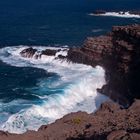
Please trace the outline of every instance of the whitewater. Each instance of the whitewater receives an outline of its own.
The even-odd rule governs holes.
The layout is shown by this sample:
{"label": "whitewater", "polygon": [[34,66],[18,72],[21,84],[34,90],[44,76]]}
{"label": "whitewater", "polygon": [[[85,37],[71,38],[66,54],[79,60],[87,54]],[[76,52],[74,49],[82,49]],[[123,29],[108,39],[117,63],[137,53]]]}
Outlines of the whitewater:
{"label": "whitewater", "polygon": [[30,46],[17,46],[13,47],[5,47],[0,49],[0,60],[5,63],[12,66],[19,67],[30,67],[42,69],[46,71],[46,73],[54,73],[54,77],[49,79],[40,79],[37,84],[38,88],[39,89],[34,92],[35,87],[29,90],[35,94],[43,101],[41,103],[35,104],[29,102],[25,100],[15,100],[8,103],[3,103],[0,99],[0,109],[7,105],[9,106],[16,105],[20,104],[22,106],[27,105],[24,109],[24,107],[19,111],[12,115],[5,111],[4,114],[7,114],[7,119],[2,121],[0,125],[0,130],[7,131],[13,133],[23,133],[29,130],[37,130],[40,126],[45,124],[49,124],[69,113],[73,112],[82,111],[86,111],[87,113],[91,113],[95,111],[95,110],[99,108],[100,104],[108,99],[107,97],[97,92],[97,88],[100,88],[106,83],[105,78],[105,72],[103,68],[99,66],[93,67],[87,65],[74,63],[66,60],[58,59],[58,55],[66,56],[69,49],[67,46],[58,47],[58,48],[54,47],[50,47],[34,46],[38,51],[37,53],[39,53],[46,48],[51,49],[61,50],[54,56],[50,56],[42,55],[40,59],[35,59],[35,55],[33,58],[25,58],[21,57],[20,52]]}
{"label": "whitewater", "polygon": [[129,11],[125,12],[122,11],[118,12],[107,12],[103,14],[97,14],[91,13],[88,15],[93,16],[101,16],[114,17],[127,18],[140,18],[140,15],[135,14],[131,14]]}

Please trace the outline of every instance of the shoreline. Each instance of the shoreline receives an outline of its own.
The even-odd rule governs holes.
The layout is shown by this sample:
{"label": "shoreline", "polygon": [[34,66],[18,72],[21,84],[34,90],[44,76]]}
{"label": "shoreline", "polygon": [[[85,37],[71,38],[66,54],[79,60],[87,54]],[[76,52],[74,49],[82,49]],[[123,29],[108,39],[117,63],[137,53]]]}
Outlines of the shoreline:
{"label": "shoreline", "polygon": [[[101,105],[100,109],[93,114],[88,114],[83,112],[73,113],[69,114],[58,120],[54,123],[49,125],[42,126],[37,132],[29,131],[25,133],[20,135],[12,134],[5,132],[0,132],[0,140],[12,140],[16,139],[25,140],[33,140],[37,139],[42,140],[52,140],[56,138],[59,140],[63,140],[68,139],[68,140],[75,139],[104,139],[113,140],[113,138],[124,137],[131,137],[136,140],[136,138],[140,138],[139,132],[140,128],[140,119],[139,115],[140,111],[139,109],[140,105],[140,100],[134,100],[135,98],[139,99],[139,77],[135,78],[138,74],[140,66],[139,65],[139,61],[140,29],[140,25],[130,25],[126,26],[117,26],[113,27],[111,32],[107,35],[96,37],[92,37],[87,39],[84,44],[82,48],[71,48],[68,52],[67,59],[73,62],[77,63],[81,63],[93,66],[100,65],[106,70],[106,78],[107,84],[103,88],[98,90],[120,104],[126,107],[130,107],[127,109],[123,109],[116,103],[112,103],[108,102]],[[35,50],[30,49],[26,50],[29,56],[34,56]],[[60,59],[66,59],[66,57],[59,56]],[[53,54],[55,53],[50,51],[46,53]]]}

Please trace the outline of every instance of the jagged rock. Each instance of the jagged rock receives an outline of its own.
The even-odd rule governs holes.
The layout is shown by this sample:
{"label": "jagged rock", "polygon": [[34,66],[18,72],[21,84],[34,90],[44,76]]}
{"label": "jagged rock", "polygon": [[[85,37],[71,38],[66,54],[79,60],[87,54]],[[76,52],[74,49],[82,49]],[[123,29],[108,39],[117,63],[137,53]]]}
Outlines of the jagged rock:
{"label": "jagged rock", "polygon": [[61,50],[55,50],[47,49],[41,52],[43,53],[41,53],[42,55],[55,56],[55,54],[59,51]]}
{"label": "jagged rock", "polygon": [[140,15],[140,11],[129,11],[130,14],[139,15]]}
{"label": "jagged rock", "polygon": [[[29,58],[33,58],[33,56],[36,60],[37,59],[41,58],[42,55],[51,56],[55,56],[57,52],[58,52],[62,51],[61,49],[56,49],[58,50],[53,49],[55,50],[51,49],[46,49],[39,52],[38,51],[37,49],[33,49],[32,47],[28,48],[27,48],[21,51],[20,54],[22,57]],[[60,54],[55,58],[58,59],[66,59],[67,57]],[[65,51],[67,50],[64,49],[62,50]]]}
{"label": "jagged rock", "polygon": [[23,57],[32,58],[37,51],[37,49],[33,49],[32,47],[25,49],[20,52],[21,56]]}
{"label": "jagged rock", "polygon": [[68,59],[74,62],[87,64],[93,66],[100,65],[104,67],[106,71],[106,77],[107,85],[103,86],[102,90],[99,91],[107,95],[112,99],[126,106],[133,101],[134,98],[140,98],[139,92],[140,82],[139,72],[140,70],[140,25],[134,24],[135,25],[121,26],[115,26],[112,28],[112,32],[105,36],[93,37],[88,38],[85,42],[82,48],[74,48],[69,50],[68,55]]}

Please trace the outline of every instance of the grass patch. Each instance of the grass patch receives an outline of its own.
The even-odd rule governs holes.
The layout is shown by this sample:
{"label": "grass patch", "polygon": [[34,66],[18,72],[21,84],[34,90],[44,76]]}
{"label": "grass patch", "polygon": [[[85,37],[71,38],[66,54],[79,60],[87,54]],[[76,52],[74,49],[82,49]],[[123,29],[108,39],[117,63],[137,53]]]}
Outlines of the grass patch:
{"label": "grass patch", "polygon": [[71,120],[73,121],[72,122],[75,124],[80,124],[82,122],[81,118],[75,118]]}

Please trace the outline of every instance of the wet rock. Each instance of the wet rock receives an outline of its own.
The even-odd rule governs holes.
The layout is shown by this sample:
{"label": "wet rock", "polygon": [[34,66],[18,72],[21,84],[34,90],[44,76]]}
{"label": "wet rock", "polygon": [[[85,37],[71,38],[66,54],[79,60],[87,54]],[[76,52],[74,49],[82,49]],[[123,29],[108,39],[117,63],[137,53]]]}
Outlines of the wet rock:
{"label": "wet rock", "polygon": [[41,52],[43,53],[40,54],[50,56],[55,56],[55,54],[59,51],[61,50],[55,50],[47,49]]}
{"label": "wet rock", "polygon": [[24,57],[28,58],[32,58],[37,51],[37,49],[33,49],[32,47],[25,49],[20,52],[21,56]]}

